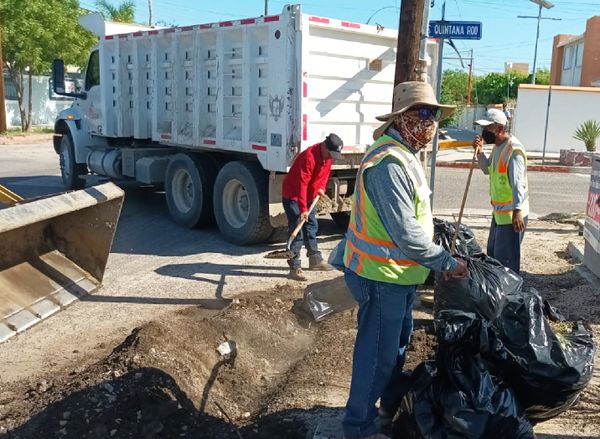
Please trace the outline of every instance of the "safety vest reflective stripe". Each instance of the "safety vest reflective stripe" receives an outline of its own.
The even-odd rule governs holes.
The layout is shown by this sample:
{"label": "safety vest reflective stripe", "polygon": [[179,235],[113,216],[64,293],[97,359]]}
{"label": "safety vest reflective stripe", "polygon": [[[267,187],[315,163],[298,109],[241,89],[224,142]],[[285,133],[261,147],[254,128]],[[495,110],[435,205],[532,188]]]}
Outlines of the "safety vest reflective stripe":
{"label": "safety vest reflective stripe", "polygon": [[385,240],[372,237],[358,231],[356,228],[354,223],[350,223],[349,228],[353,233],[353,234],[359,238],[372,244],[377,245],[393,248],[396,245],[391,241]]}
{"label": "safety vest reflective stripe", "polygon": [[[359,255],[359,266],[356,272],[360,273],[360,261],[362,258],[371,260],[377,262],[387,264],[392,264],[400,266],[417,266],[418,264],[414,261],[406,259],[396,259],[388,257],[371,254],[358,249],[354,243],[348,240],[347,245],[353,253]],[[354,267],[348,267],[352,269]]]}
{"label": "safety vest reflective stripe", "polygon": [[504,149],[503,153],[500,156],[498,162],[498,172],[501,173],[507,173],[509,160],[512,154],[513,149],[511,144],[510,144]]}
{"label": "safety vest reflective stripe", "polygon": [[[346,235],[348,240],[351,241],[361,254],[368,255],[384,260],[393,260],[400,261],[397,265],[412,265],[405,262],[412,262],[402,251],[391,242],[370,238],[361,233],[356,233],[352,227],[349,227]],[[383,241],[383,244],[372,242],[374,241]]]}

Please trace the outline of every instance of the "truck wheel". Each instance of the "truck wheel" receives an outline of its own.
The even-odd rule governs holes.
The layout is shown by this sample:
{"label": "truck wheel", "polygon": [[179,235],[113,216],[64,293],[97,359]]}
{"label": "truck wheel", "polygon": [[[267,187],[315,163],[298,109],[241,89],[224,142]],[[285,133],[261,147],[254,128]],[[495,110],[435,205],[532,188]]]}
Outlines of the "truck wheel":
{"label": "truck wheel", "polygon": [[214,206],[215,216],[219,229],[226,240],[237,245],[248,245],[266,241],[272,233],[273,229],[269,221],[268,192],[268,174],[256,163],[233,161],[226,164],[220,171],[217,177],[214,188]]}
{"label": "truck wheel", "polygon": [[165,182],[165,191],[167,204],[171,218],[177,223],[187,228],[192,228],[200,226],[206,226],[215,222],[212,207],[212,190],[217,169],[215,164],[207,157],[189,155],[180,153],[175,155],[167,167]]}
{"label": "truck wheel", "polygon": [[350,212],[333,212],[335,213],[330,213],[332,219],[336,225],[341,231],[345,233],[347,230],[349,224],[350,218]]}
{"label": "truck wheel", "polygon": [[85,187],[86,181],[85,179],[80,177],[80,175],[85,175],[88,173],[86,164],[76,164],[73,143],[70,134],[63,134],[60,144],[59,163],[63,183],[66,188],[71,189],[81,189]]}

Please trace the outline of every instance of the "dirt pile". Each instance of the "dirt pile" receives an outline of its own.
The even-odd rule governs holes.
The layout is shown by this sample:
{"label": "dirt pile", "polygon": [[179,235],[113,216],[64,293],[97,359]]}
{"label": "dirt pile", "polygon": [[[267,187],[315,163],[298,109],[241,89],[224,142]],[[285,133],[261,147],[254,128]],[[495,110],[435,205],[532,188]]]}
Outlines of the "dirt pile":
{"label": "dirt pile", "polygon": [[[317,410],[321,416],[334,416],[345,403],[351,374],[351,359],[357,318],[352,311],[337,315],[317,325],[309,323],[297,310],[302,290],[287,290],[245,295],[234,301],[225,310],[209,314],[201,308],[190,308],[135,329],[106,359],[86,368],[78,369],[76,365],[64,374],[33,383],[22,383],[12,390],[0,392],[0,427],[11,439],[32,437],[57,438],[239,438],[238,432],[244,438],[304,438],[312,425],[310,420]],[[436,345],[431,333],[431,322],[418,322],[408,367],[412,367],[431,355]],[[238,355],[229,360],[222,358],[215,348],[227,340],[235,341]]]}

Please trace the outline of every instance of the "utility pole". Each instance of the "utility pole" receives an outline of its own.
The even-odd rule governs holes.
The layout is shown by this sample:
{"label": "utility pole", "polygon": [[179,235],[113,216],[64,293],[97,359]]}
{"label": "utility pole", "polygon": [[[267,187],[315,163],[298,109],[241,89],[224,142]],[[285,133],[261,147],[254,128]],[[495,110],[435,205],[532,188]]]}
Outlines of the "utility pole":
{"label": "utility pole", "polygon": [[474,52],[472,48],[470,51],[469,76],[468,81],[468,89],[466,105],[468,108],[471,104],[471,98],[472,84],[473,72]]}
{"label": "utility pole", "polygon": [[542,17],[542,8],[549,9],[554,8],[554,4],[549,2],[545,0],[529,0],[539,6],[539,11],[537,16],[523,16],[519,15],[517,18],[537,19],[537,28],[535,44],[532,77],[531,84],[535,84],[536,79],[537,59],[538,45],[540,30],[540,24],[541,20],[547,20],[562,21],[558,18]]}
{"label": "utility pole", "polygon": [[264,5],[264,16],[267,16],[268,14],[268,0],[265,0]]}
{"label": "utility pole", "polygon": [[7,126],[5,104],[5,95],[4,72],[4,67],[2,47],[2,27],[0,23],[0,133],[3,133],[7,131]]}
{"label": "utility pole", "polygon": [[[436,168],[437,155],[439,142],[439,123],[434,137],[431,155],[430,176],[430,182],[429,186],[432,193],[430,203],[432,211],[433,209],[433,201],[435,184]],[[436,97],[438,101],[440,101],[441,95],[441,89],[443,70],[443,57],[444,39],[440,37],[439,41],[437,65],[436,84]],[[442,7],[442,21],[446,20],[445,19],[446,1],[444,0]]]}
{"label": "utility pole", "polygon": [[151,27],[153,24],[153,9],[152,0],[148,0],[148,10],[149,14],[148,25]]}
{"label": "utility pole", "polygon": [[398,38],[394,85],[407,81],[421,80],[421,72],[423,68],[422,64],[419,59],[425,3],[429,7],[429,0],[403,0],[401,7],[399,21],[399,31]]}

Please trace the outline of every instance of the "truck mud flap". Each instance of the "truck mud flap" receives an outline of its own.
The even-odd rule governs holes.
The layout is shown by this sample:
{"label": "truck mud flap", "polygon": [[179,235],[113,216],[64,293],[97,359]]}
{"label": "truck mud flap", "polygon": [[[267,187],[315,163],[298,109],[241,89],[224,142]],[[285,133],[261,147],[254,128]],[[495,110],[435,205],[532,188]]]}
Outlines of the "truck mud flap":
{"label": "truck mud flap", "polygon": [[117,225],[124,197],[123,191],[111,182],[82,190],[53,195],[0,210],[0,343],[59,311],[80,298],[96,290],[101,283]]}

